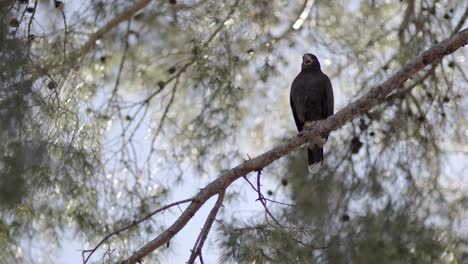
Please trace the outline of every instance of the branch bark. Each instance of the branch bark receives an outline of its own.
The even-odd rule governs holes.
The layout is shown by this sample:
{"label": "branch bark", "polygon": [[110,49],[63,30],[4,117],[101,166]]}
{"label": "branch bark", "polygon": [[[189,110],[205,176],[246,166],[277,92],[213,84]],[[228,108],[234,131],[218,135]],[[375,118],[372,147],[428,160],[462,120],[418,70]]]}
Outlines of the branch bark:
{"label": "branch bark", "polygon": [[291,138],[284,143],[251,160],[248,160],[222,174],[199,192],[193,199],[191,203],[174,223],[162,233],[137,251],[122,263],[136,263],[155,250],[166,243],[180,231],[188,222],[208,199],[217,194],[224,191],[235,181],[251,172],[262,170],[266,166],[286,155],[297,148],[321,134],[328,133],[341,127],[354,118],[366,112],[386,99],[388,95],[399,87],[416,73],[432,63],[455,51],[468,43],[468,29],[466,28],[442,42],[430,48],[416,57],[385,81],[358,99],[327,119],[319,122],[311,129],[300,133]]}

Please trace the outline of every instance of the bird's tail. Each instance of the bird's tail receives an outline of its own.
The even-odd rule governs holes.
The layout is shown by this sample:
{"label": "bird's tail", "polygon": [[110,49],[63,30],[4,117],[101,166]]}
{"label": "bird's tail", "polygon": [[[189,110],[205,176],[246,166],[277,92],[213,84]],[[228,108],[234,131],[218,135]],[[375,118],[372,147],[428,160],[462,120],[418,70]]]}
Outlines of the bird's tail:
{"label": "bird's tail", "polygon": [[323,164],[323,148],[316,145],[312,146],[308,146],[307,148],[308,156],[308,168],[310,173],[314,174],[318,172]]}

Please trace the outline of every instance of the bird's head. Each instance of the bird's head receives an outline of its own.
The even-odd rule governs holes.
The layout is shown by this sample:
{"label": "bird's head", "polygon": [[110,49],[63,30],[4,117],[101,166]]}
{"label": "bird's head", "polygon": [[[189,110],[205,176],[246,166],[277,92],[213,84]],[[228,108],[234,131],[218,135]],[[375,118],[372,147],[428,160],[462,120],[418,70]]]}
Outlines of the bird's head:
{"label": "bird's head", "polygon": [[320,70],[320,64],[316,56],[312,54],[308,53],[303,55],[302,66],[302,71],[311,71]]}

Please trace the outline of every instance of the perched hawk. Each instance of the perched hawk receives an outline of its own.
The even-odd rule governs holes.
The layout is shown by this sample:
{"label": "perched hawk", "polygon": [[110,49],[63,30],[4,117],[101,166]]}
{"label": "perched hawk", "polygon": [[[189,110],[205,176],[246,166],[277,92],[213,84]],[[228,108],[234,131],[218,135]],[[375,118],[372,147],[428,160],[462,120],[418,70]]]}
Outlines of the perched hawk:
{"label": "perched hawk", "polygon": [[[334,102],[332,85],[328,76],[321,71],[320,63],[315,55],[306,53],[303,57],[301,71],[294,80],[291,87],[290,102],[294,118],[298,131],[301,131],[306,128],[312,127],[318,120],[322,120],[333,114],[334,108]],[[314,140],[307,145],[309,170],[312,174],[318,172],[323,163],[323,145],[328,137],[328,133],[323,139]]]}

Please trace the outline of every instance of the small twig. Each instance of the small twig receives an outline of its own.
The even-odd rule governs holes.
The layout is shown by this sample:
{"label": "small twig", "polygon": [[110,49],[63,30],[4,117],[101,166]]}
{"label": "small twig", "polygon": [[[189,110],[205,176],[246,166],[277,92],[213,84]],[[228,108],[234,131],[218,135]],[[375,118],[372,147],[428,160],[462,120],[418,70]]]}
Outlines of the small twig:
{"label": "small twig", "polygon": [[[187,199],[172,203],[168,205],[162,207],[152,212],[146,216],[137,221],[134,221],[130,224],[109,234],[102,239],[93,249],[89,250],[83,250],[82,253],[83,260],[83,264],[86,264],[97,249],[106,241],[111,237],[131,228],[150,218],[156,214],[160,212],[164,211],[170,208],[171,207],[185,203],[190,202],[194,199],[190,198],[188,199]],[[85,253],[89,253],[89,254],[85,259]]]}
{"label": "small twig", "polygon": [[[291,204],[277,201],[267,198],[262,195],[262,199],[266,201],[283,205],[294,207],[294,204]],[[252,188],[254,190],[257,192],[258,192],[257,188],[255,188],[255,187],[246,176],[243,176],[243,177],[249,184]],[[259,200],[260,200],[260,198],[256,199]]]}
{"label": "small twig", "polygon": [[121,59],[117,73],[116,80],[114,86],[108,106],[109,107],[113,104],[113,100],[117,95],[118,90],[124,65],[128,51],[129,47],[129,37],[131,30],[130,31],[131,25],[131,20],[128,20],[127,26],[126,33],[124,37],[125,41]]}
{"label": "small twig", "polygon": [[290,24],[284,32],[279,35],[275,37],[273,37],[272,41],[279,41],[287,37],[293,32],[300,29],[300,27],[296,29],[295,27],[296,23],[299,23],[297,21],[301,19],[301,15],[304,13],[309,9],[309,13],[311,7],[308,6],[310,0],[304,0],[301,6],[300,11],[297,15],[296,19],[290,22]]}
{"label": "small twig", "polygon": [[63,52],[63,57],[64,61],[63,63],[64,71],[67,63],[66,47],[67,43],[68,27],[67,25],[65,12],[63,6],[59,9],[59,10],[62,16],[64,25],[64,35]]}
{"label": "small twig", "polygon": [[206,46],[211,42],[222,29],[225,25],[226,23],[231,17],[234,13],[237,7],[240,2],[240,0],[236,0],[236,1],[230,9],[230,11],[227,15],[223,21],[221,21],[220,25],[212,34],[204,44]]}
{"label": "small twig", "polygon": [[154,145],[156,141],[157,138],[161,132],[166,119],[171,106],[172,106],[175,96],[179,82],[179,78],[177,78],[176,83],[175,83],[169,100],[160,119],[159,124],[154,134],[150,145],[151,147],[150,154],[147,161],[149,161],[149,157],[154,151]]}
{"label": "small twig", "polygon": [[461,30],[465,22],[468,17],[468,2],[467,5],[465,7],[465,11],[464,13],[453,30],[452,31],[452,36],[458,32],[460,30]]}
{"label": "small twig", "polygon": [[400,46],[403,46],[405,43],[405,32],[407,29],[409,25],[411,19],[414,15],[414,0],[410,0],[408,1],[407,2],[407,6],[404,14],[403,19],[398,30],[398,36],[400,44]]}
{"label": "small twig", "polygon": [[[278,230],[285,235],[286,235],[298,244],[302,246],[310,248],[315,250],[316,249],[324,249],[329,247],[328,245],[324,246],[308,245],[310,244],[305,243],[291,235],[291,230],[292,232],[294,227],[287,227],[280,229],[275,228],[277,227],[271,227],[276,229],[274,230]],[[268,225],[257,225],[259,226],[236,228],[234,228],[233,231],[238,232],[242,235],[247,232],[254,231],[258,232],[271,231]]]}
{"label": "small twig", "polygon": [[144,103],[148,103],[157,95],[163,91],[166,86],[174,80],[176,80],[178,83],[178,80],[182,74],[183,73],[193,64],[195,63],[195,60],[191,60],[193,61],[188,62],[182,66],[178,72],[176,74],[160,84],[159,89],[152,93],[146,98],[143,101],[135,103],[134,105],[130,105],[132,106]]}
{"label": "small twig", "polygon": [[[149,95],[143,102],[148,102],[162,91],[163,91],[166,86],[173,81],[177,79],[191,66],[196,62],[195,58],[192,58],[191,60],[181,66],[179,71],[173,76],[166,80],[161,82],[159,89]],[[221,23],[219,27],[215,29],[215,30],[210,36],[204,43],[205,46],[209,46],[208,45],[217,35],[223,28],[225,24],[231,17],[234,13],[234,12],[240,1],[241,0],[237,0],[231,8],[230,12],[229,12],[225,18]]]}
{"label": "small twig", "polygon": [[253,189],[257,192],[259,191],[255,188],[255,187],[246,176],[243,176],[243,177],[249,184],[252,188]]}
{"label": "small twig", "polygon": [[282,205],[294,207],[296,206],[293,204],[281,202],[274,200],[264,197],[262,199],[269,202]]}
{"label": "small twig", "polygon": [[[139,0],[134,2],[132,6],[120,13],[115,16],[103,26],[92,34],[90,36],[87,42],[79,48],[70,54],[69,59],[74,63],[90,50],[95,45],[96,41],[104,35],[112,30],[116,27],[121,23],[132,18],[136,13],[147,6],[152,0]],[[44,69],[49,69],[52,65],[47,65]]]}
{"label": "small twig", "polygon": [[206,239],[218,212],[222,204],[224,197],[225,190],[223,190],[218,194],[218,198],[215,204],[210,212],[200,233],[194,245],[189,259],[187,263],[189,264],[193,264],[196,258],[199,257],[199,258],[202,264],[203,260],[201,255],[203,246]]}
{"label": "small twig", "polygon": [[28,23],[27,35],[28,39],[31,35],[31,33],[32,21],[34,20],[35,12],[36,14],[36,9],[38,4],[38,0],[35,0],[34,2],[33,11],[31,15],[30,19]]}
{"label": "small twig", "polygon": [[272,214],[268,208],[266,202],[262,193],[261,192],[261,170],[258,170],[257,173],[257,187],[258,199],[256,200],[259,200],[263,206],[267,215],[271,217],[271,218],[275,223],[277,225],[280,227],[283,227],[280,223]]}

